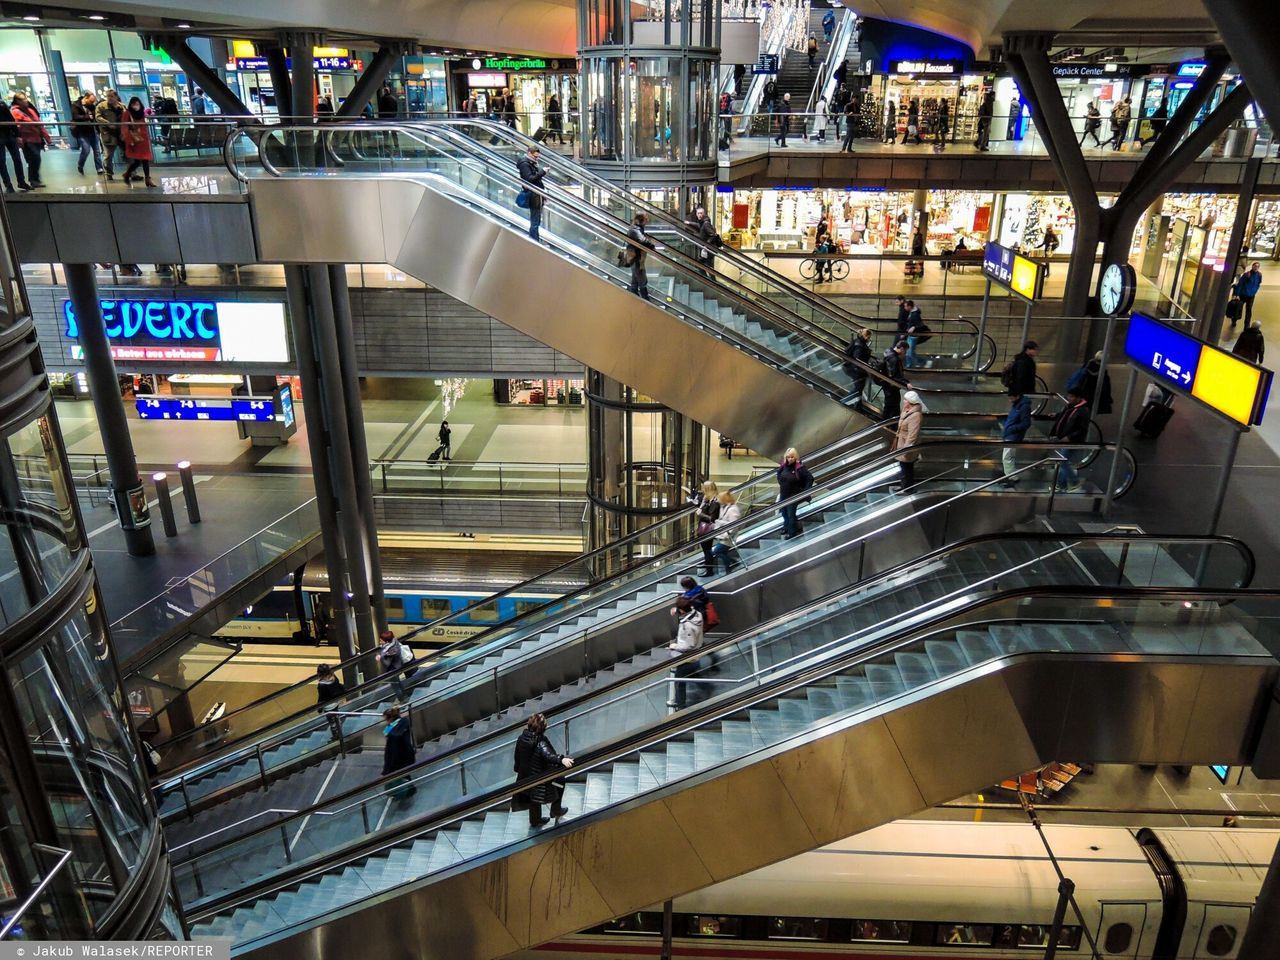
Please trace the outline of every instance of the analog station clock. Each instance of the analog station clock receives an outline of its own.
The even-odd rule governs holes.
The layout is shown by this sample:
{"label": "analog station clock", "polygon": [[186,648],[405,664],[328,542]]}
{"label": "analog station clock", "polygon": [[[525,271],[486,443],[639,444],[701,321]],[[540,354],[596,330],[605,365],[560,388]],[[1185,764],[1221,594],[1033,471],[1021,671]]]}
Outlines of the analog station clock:
{"label": "analog station clock", "polygon": [[1103,272],[1099,282],[1097,295],[1100,307],[1106,316],[1115,316],[1128,312],[1135,298],[1137,281],[1135,269],[1127,263],[1114,263],[1107,266]]}

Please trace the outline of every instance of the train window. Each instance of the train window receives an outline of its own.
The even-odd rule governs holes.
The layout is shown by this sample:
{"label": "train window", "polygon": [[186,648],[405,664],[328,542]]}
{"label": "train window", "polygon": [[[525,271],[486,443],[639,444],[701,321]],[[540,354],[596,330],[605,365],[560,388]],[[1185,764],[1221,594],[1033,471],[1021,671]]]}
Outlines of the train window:
{"label": "train window", "polygon": [[[998,927],[994,946],[1006,949],[1028,948],[1042,949],[1048,945],[1052,929],[1050,925],[1027,925],[1011,924]],[[1058,945],[1060,949],[1078,949],[1081,938],[1080,927],[1063,926],[1059,932]]]}
{"label": "train window", "polygon": [[405,610],[404,600],[400,598],[388,596],[385,598],[386,614],[389,619],[404,620]]}
{"label": "train window", "polygon": [[488,602],[469,608],[466,612],[466,616],[473,622],[496,622],[500,619],[496,602]]}
{"label": "train window", "polygon": [[899,943],[909,943],[911,938],[911,922],[884,920],[852,920],[851,925],[851,941],[875,941]]}
{"label": "train window", "polygon": [[1210,956],[1222,957],[1230,954],[1235,944],[1237,936],[1237,929],[1231,925],[1218,924],[1211,929],[1206,940],[1206,950]]}
{"label": "train window", "polygon": [[426,621],[432,621],[449,616],[452,611],[450,600],[446,598],[438,598],[424,597],[421,602],[421,620]]}
{"label": "train window", "polygon": [[741,937],[741,918],[737,917],[710,915],[688,915],[686,932],[686,936],[705,937]]}
{"label": "train window", "polygon": [[603,925],[602,931],[607,934],[625,934],[662,935],[662,913],[642,912],[627,915],[611,921]]}
{"label": "train window", "polygon": [[515,613],[517,617],[543,606],[544,601],[516,600],[514,604]]}
{"label": "train window", "polygon": [[1133,933],[1132,925],[1122,922],[1111,925],[1106,932],[1103,945],[1105,952],[1115,954],[1126,952],[1131,944]]}
{"label": "train window", "polygon": [[823,940],[827,939],[828,921],[823,919],[776,917],[770,919],[768,935],[770,939]]}
{"label": "train window", "polygon": [[940,945],[983,946],[989,946],[993,943],[994,929],[993,925],[985,924],[939,924],[937,928],[936,943]]}

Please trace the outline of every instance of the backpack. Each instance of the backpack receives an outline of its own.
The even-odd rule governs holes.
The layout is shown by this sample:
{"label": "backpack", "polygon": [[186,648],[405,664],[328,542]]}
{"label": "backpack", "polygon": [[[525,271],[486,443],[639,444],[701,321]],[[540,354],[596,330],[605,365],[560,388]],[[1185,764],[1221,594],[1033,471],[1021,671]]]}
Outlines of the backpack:
{"label": "backpack", "polygon": [[1068,380],[1065,386],[1065,391],[1070,392],[1076,390],[1083,385],[1087,374],[1087,364],[1074,372]]}
{"label": "backpack", "polygon": [[718,626],[720,622],[720,618],[712,600],[708,597],[705,604],[703,616],[704,616],[704,629],[709,630]]}
{"label": "backpack", "polygon": [[1000,383],[1007,389],[1012,389],[1014,382],[1014,361],[1010,360],[1003,368],[1000,375]]}

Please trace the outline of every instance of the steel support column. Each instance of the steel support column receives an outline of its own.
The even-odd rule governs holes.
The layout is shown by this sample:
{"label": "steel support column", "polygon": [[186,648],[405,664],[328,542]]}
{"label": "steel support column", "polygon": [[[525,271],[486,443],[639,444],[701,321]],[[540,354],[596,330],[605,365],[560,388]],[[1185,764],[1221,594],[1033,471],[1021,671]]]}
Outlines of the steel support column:
{"label": "steel support column", "polygon": [[1262,157],[1251,157],[1246,163],[1240,186],[1237,209],[1229,239],[1222,271],[1217,277],[1209,314],[1202,319],[1198,335],[1216,344],[1221,337],[1225,306],[1238,268],[1242,266],[1246,236],[1250,222],[1262,164]]}
{"label": "steel support column", "polygon": [[334,301],[327,268],[323,265],[309,265],[305,267],[311,307],[308,314],[315,352],[320,368],[325,423],[335,492],[338,500],[338,517],[346,553],[352,609],[355,618],[357,642],[360,652],[370,652],[378,646],[370,599],[369,567],[365,534],[353,464],[351,440],[344,395],[341,363],[335,330]]}
{"label": "steel support column", "polygon": [[[1093,269],[1098,243],[1102,236],[1100,206],[1097,193],[1051,67],[1047,52],[1053,38],[1051,34],[1006,34],[1004,40],[1006,61],[1030,111],[1038,131],[1049,147],[1049,154],[1069,194],[1076,216],[1076,240],[1066,279],[1062,312],[1066,316],[1083,317],[1088,311],[1093,282]],[[1071,343],[1072,332],[1064,331]]]}
{"label": "steel support column", "polygon": [[291,109],[292,95],[292,84],[285,49],[278,45],[272,45],[261,48],[266,59],[273,88],[277,111],[283,122],[286,115],[286,110]]}
{"label": "steel support column", "polygon": [[328,270],[334,309],[334,326],[341,369],[342,389],[350,438],[353,474],[355,479],[360,513],[363,521],[364,538],[370,582],[370,598],[374,618],[379,631],[387,629],[385,597],[378,542],[378,527],[373,501],[373,493],[366,433],[361,400],[348,286],[345,265],[330,264]]}
{"label": "steel support column", "polygon": [[389,43],[381,45],[341,105],[335,110],[335,120],[350,119],[360,116],[364,108],[371,100],[398,59],[414,49],[412,42],[406,41],[399,43]]}
{"label": "steel support column", "polygon": [[1280,36],[1280,6],[1272,0],[1213,0],[1205,5],[1206,11],[1214,22],[1235,63],[1255,90],[1258,103],[1274,129],[1280,129],[1280,60],[1276,53],[1276,38]]}
{"label": "steel support column", "polygon": [[[332,597],[332,615],[330,629],[344,661],[352,658],[355,652],[346,587],[348,582],[346,562],[338,525],[338,505],[334,491],[330,455],[324,418],[323,387],[310,324],[311,298],[306,272],[302,266],[287,265],[284,269],[299,372],[303,391],[303,412],[306,424],[322,541]],[[349,686],[359,682],[356,677],[348,675],[344,677]]]}
{"label": "steel support column", "polygon": [[324,37],[320,34],[308,32],[289,32],[280,34],[279,40],[288,50],[291,60],[291,113],[295,123],[307,123],[315,114],[315,77],[313,48],[323,43]]}
{"label": "steel support column", "polygon": [[129,506],[124,496],[129,491],[140,489],[141,484],[116,370],[103,318],[92,264],[64,264],[68,293],[75,311],[87,377],[117,505],[117,516],[123,531],[128,552],[134,556],[147,556],[156,552],[150,526],[135,527],[131,517],[126,516]]}
{"label": "steel support column", "polygon": [[205,93],[213,99],[224,113],[242,117],[250,117],[252,112],[227,85],[212,67],[206,64],[187,44],[185,38],[174,34],[156,35],[142,34],[144,46],[153,43],[161,47]]}

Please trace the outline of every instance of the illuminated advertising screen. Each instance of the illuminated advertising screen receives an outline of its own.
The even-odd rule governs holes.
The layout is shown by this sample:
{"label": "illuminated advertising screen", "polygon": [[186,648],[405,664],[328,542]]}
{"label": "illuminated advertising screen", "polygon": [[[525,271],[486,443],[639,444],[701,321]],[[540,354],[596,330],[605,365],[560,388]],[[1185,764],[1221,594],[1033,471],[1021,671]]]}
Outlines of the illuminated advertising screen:
{"label": "illuminated advertising screen", "polygon": [[[289,364],[291,360],[283,303],[226,301],[173,300],[101,300],[100,304],[113,356],[120,361],[175,362],[272,363]],[[78,322],[70,299],[63,301],[66,337],[78,340]],[[82,360],[82,350],[77,344],[71,352],[73,358]]]}
{"label": "illuminated advertising screen", "polygon": [[1210,408],[1244,426],[1261,424],[1272,382],[1272,372],[1145,315],[1136,313],[1131,316],[1125,346],[1125,353],[1129,360],[1159,380],[1197,399]]}
{"label": "illuminated advertising screen", "polygon": [[984,248],[983,271],[987,278],[1030,303],[1043,295],[1044,264],[1018,254],[1011,249],[995,242],[988,242]]}

